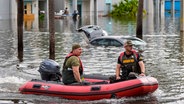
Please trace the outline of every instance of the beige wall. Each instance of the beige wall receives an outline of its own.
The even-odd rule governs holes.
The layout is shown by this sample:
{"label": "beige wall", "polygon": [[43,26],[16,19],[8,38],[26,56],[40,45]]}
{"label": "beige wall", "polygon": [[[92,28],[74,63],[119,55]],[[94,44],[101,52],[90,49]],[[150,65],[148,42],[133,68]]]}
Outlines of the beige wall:
{"label": "beige wall", "polygon": [[82,7],[83,11],[82,9],[82,15],[85,16],[89,16],[90,14],[90,0],[83,0]]}
{"label": "beige wall", "polygon": [[10,0],[0,0],[0,8],[1,6],[0,11],[0,19],[9,19],[10,17]]}

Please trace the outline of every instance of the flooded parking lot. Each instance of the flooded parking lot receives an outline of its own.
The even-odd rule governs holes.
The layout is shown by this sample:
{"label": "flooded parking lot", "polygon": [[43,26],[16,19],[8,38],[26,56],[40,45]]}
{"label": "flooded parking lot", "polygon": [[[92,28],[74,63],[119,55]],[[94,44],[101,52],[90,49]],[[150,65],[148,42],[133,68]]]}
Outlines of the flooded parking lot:
{"label": "flooded parking lot", "polygon": [[[179,29],[179,19],[177,18],[173,19],[169,17],[165,17],[163,22],[153,22],[154,26],[146,26],[146,22],[144,25],[144,33],[143,40],[147,42],[147,46],[143,49],[145,50],[143,54],[145,59],[146,71],[147,75],[152,76],[158,79],[159,83],[159,87],[156,92],[147,96],[142,97],[138,97],[115,99],[106,99],[95,101],[82,101],[77,103],[80,104],[90,103],[101,104],[109,104],[113,103],[120,104],[122,103],[127,104],[154,104],[163,103],[161,104],[179,103],[179,104],[184,102],[184,60],[184,54],[183,56],[184,48],[184,35],[180,34]],[[24,27],[24,53],[23,62],[19,62],[17,55],[17,43],[16,26],[12,21],[8,20],[0,20],[0,36],[1,34],[0,48],[0,103],[8,103],[12,104],[16,103],[37,104],[57,104],[62,103],[69,104],[76,103],[76,101],[57,98],[58,97],[52,97],[33,95],[23,95],[18,93],[18,88],[27,81],[35,78],[39,79],[40,77],[38,71],[37,71],[40,64],[43,60],[48,58],[49,52],[49,35],[47,27],[44,22],[35,28],[34,25]],[[88,44],[85,40],[83,33],[79,33],[75,31],[78,27],[86,25],[95,24],[93,21],[85,19],[81,21],[75,23],[69,19],[59,19],[55,20],[56,34],[56,61],[61,65],[63,64],[64,58],[70,51],[73,43],[79,43],[82,45],[83,51],[81,58],[84,64],[85,73],[90,74],[94,74],[101,73],[105,75],[115,75],[115,68],[118,56],[123,49],[124,48],[112,47],[95,47]],[[136,25],[135,21],[128,20],[124,22],[115,20],[111,18],[105,17],[99,17],[97,24],[109,33],[109,35],[128,35],[135,36]]]}

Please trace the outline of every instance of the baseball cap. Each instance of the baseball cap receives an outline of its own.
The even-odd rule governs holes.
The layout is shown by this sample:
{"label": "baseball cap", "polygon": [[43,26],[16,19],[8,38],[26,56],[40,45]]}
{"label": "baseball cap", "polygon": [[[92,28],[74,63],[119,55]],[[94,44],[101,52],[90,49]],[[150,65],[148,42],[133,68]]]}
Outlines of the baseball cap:
{"label": "baseball cap", "polygon": [[133,45],[131,40],[127,40],[124,44],[124,46],[132,46]]}

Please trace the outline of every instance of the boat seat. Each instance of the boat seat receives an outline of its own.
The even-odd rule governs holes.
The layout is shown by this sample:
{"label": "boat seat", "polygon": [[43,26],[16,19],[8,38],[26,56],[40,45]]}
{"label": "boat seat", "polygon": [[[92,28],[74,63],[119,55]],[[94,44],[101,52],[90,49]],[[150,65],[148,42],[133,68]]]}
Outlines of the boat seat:
{"label": "boat seat", "polygon": [[81,84],[82,83],[73,83],[69,85],[71,86],[88,86],[92,85],[105,84],[109,84],[109,82],[107,81],[102,81],[98,82],[90,82],[92,83],[88,82],[85,82]]}

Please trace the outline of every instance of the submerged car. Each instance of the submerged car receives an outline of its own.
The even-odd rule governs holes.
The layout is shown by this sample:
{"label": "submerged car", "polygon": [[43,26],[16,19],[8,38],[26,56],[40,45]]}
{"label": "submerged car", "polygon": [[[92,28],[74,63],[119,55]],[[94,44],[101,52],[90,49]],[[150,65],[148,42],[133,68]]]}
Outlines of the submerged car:
{"label": "submerged car", "polygon": [[145,46],[146,44],[146,42],[136,37],[130,36],[105,36],[101,37],[98,37],[91,40],[90,43],[91,44],[95,46],[112,46],[121,47],[123,46],[125,41],[130,40],[131,40],[133,44],[135,47],[138,46]]}
{"label": "submerged car", "polygon": [[108,35],[106,31],[101,28],[100,26],[94,25],[86,25],[88,26],[84,26],[76,30],[79,32],[84,32],[89,41],[93,39],[94,38],[103,36],[107,36]]}

